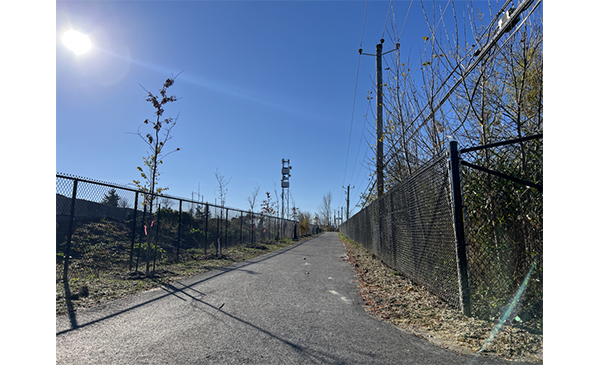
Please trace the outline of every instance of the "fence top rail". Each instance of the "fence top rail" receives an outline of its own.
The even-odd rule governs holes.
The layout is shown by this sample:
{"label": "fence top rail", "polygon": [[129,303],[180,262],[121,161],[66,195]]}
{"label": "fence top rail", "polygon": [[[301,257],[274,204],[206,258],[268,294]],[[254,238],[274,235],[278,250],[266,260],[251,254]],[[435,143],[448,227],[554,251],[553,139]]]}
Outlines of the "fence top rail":
{"label": "fence top rail", "polygon": [[420,178],[420,176],[436,166],[440,161],[447,159],[449,155],[448,151],[444,151],[432,157],[429,161],[418,167],[417,171],[399,181],[395,184],[387,191],[380,197],[372,201],[375,202],[383,198],[397,190],[401,188],[403,185]]}
{"label": "fence top rail", "polygon": [[[230,207],[217,205],[206,202],[199,202],[184,198],[161,194],[153,194],[129,187],[126,186],[83,177],[56,172],[56,177],[65,179],[81,181],[82,182],[105,186],[148,195],[153,195],[158,197],[181,201],[187,203],[203,205],[215,208],[224,209],[235,211],[245,214],[252,214],[258,217],[262,217],[274,219],[281,219],[280,217],[272,216],[256,212],[247,211]],[[284,221],[295,222],[294,220],[285,218]]]}
{"label": "fence top rail", "polygon": [[486,149],[505,145],[512,144],[522,142],[534,139],[543,139],[543,133],[539,133],[541,134],[537,134],[524,137],[515,139],[507,140],[490,144],[465,148],[459,150],[460,153],[466,153],[484,149]]}
{"label": "fence top rail", "polygon": [[449,156],[449,151],[444,151],[434,156],[429,161],[418,167],[417,171],[399,181],[387,190],[382,196],[378,197],[371,202],[356,213],[349,217],[350,218],[341,224],[344,224],[353,217],[370,207],[372,205],[392,194],[406,184],[410,184],[412,180],[413,181],[419,178],[420,176],[436,166],[441,160],[446,160]]}
{"label": "fence top rail", "polygon": [[127,186],[114,183],[107,182],[84,177],[57,172],[56,175],[57,178],[62,178],[72,180],[76,180],[84,182],[89,183],[110,187],[137,192],[138,190]]}

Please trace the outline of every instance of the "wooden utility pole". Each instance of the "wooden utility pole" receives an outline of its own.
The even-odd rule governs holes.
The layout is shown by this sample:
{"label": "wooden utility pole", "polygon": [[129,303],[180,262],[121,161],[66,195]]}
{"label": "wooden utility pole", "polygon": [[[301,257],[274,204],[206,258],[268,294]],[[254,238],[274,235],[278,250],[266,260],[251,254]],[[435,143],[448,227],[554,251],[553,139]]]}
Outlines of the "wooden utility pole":
{"label": "wooden utility pole", "polygon": [[350,189],[355,187],[353,185],[352,187],[349,185],[346,187],[343,186],[342,188],[346,188],[347,189],[346,206],[346,222],[349,218],[349,207],[350,199],[349,197],[350,193]]}
{"label": "wooden utility pole", "polygon": [[395,49],[384,53],[382,51],[384,39],[381,39],[379,44],[376,45],[376,55],[361,52],[363,51],[359,48],[359,54],[363,54],[372,56],[376,56],[376,79],[377,83],[376,87],[377,91],[376,100],[377,105],[376,108],[377,113],[376,132],[377,143],[376,144],[376,167],[377,189],[378,198],[382,196],[384,191],[383,162],[383,95],[382,56],[388,53],[399,49],[399,43],[396,43]]}
{"label": "wooden utility pole", "polygon": [[380,43],[376,45],[376,78],[377,82],[376,109],[377,113],[376,134],[377,141],[376,146],[376,167],[377,189],[377,196],[381,197],[384,191],[383,174],[383,107],[382,109],[383,101],[382,64],[382,50],[384,39],[381,39]]}

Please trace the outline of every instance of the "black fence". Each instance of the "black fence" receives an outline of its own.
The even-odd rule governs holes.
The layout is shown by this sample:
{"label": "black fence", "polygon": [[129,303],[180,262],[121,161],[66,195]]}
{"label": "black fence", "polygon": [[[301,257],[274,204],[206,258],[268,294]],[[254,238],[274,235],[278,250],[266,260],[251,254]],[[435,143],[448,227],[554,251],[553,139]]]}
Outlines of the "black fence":
{"label": "black fence", "polygon": [[438,295],[456,306],[460,304],[459,289],[456,274],[457,267],[455,249],[455,240],[452,217],[451,194],[449,180],[448,156],[444,154],[436,158],[418,172],[394,187],[380,198],[362,210],[340,226],[340,233],[360,244],[368,251],[378,256],[381,260],[407,277],[425,285]]}
{"label": "black fence", "polygon": [[[543,315],[543,171],[543,145],[542,134],[529,137],[461,150],[463,197],[467,238],[473,313],[481,318],[496,319],[514,299],[517,307],[509,317],[518,316],[522,322],[537,322],[536,328],[541,328]],[[526,290],[521,298],[512,298],[524,282]]]}
{"label": "black fence", "polygon": [[[340,226],[340,232],[380,258],[384,262],[409,278],[427,287],[434,293],[467,314],[486,319],[496,319],[510,307],[512,311],[507,314],[540,330],[543,315],[542,276],[543,271],[542,252],[542,161],[543,153],[542,134],[519,139],[470,148],[458,149],[456,142],[451,142],[450,151],[435,158]],[[521,287],[526,288],[522,295],[514,297]]]}
{"label": "black fence", "polygon": [[88,280],[108,275],[122,275],[128,273],[143,273],[148,276],[164,266],[179,262],[206,257],[219,257],[225,248],[244,245],[250,247],[287,238],[292,239],[317,233],[318,226],[303,226],[294,221],[257,213],[167,196],[154,196],[153,212],[150,213],[149,194],[127,187],[83,178],[57,174],[56,187],[56,276],[57,284],[71,281]]}

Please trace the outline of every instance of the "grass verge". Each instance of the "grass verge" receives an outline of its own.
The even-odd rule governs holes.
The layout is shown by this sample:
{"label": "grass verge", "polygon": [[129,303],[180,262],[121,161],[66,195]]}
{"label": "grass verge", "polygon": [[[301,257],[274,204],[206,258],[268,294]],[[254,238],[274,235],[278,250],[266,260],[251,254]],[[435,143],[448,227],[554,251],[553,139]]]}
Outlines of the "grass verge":
{"label": "grass verge", "polygon": [[[135,293],[148,290],[212,270],[257,257],[292,245],[313,237],[304,237],[295,242],[290,239],[262,243],[253,247],[237,246],[223,249],[222,254],[219,258],[215,254],[201,255],[193,255],[191,259],[174,263],[160,265],[154,272],[146,276],[144,272],[146,267],[139,269],[142,271],[122,271],[114,270],[97,272],[93,274],[81,275],[69,280],[70,304],[66,299],[63,283],[57,279],[56,290],[56,315],[63,315],[68,313],[69,303],[74,311],[85,308],[89,308],[131,295]],[[57,265],[57,272],[62,269],[62,265]]]}

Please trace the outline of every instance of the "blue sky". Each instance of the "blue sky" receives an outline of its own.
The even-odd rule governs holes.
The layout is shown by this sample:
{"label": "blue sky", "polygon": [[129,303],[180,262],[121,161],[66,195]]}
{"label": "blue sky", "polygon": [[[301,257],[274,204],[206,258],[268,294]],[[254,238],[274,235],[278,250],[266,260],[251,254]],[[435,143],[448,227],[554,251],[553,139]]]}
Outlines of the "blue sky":
{"label": "blue sky", "polygon": [[[256,184],[261,187],[259,202],[276,187],[280,195],[281,159],[290,159],[292,170],[290,181],[291,198],[301,210],[316,213],[326,192],[332,191],[334,210],[346,206],[344,186],[351,185],[351,212],[356,212],[360,195],[369,185],[369,170],[365,163],[371,156],[368,146],[372,143],[373,118],[366,98],[375,77],[375,57],[362,55],[359,62],[358,48],[362,45],[364,52],[373,53],[383,34],[385,40],[384,51],[392,50],[396,41],[390,36],[400,32],[400,51],[417,63],[425,45],[422,37],[430,36],[420,1],[386,1],[355,1],[57,1],[56,6],[56,171],[126,185],[139,177],[137,170],[148,150],[143,141],[134,134],[145,119],[153,116],[153,110],[142,87],[156,93],[166,78],[183,71],[169,91],[181,99],[166,106],[165,117],[180,116],[165,150],[182,149],[164,159],[160,186],[169,188],[168,195],[189,198],[198,190],[205,200],[214,203],[217,189],[216,169],[229,180],[226,206],[248,210],[247,198]],[[59,38],[70,28],[88,35],[93,45],[91,51],[78,56],[66,48]],[[476,1],[474,6],[481,6],[487,13],[487,1]],[[430,11],[432,2],[424,2],[424,8]]]}
{"label": "blue sky", "polygon": [[[165,116],[180,116],[167,147],[182,149],[164,159],[160,186],[169,187],[168,195],[188,198],[199,189],[205,200],[215,202],[217,184],[214,174],[216,170],[230,180],[226,206],[248,209],[247,197],[255,185],[261,186],[260,200],[276,186],[280,193],[281,158],[290,159],[292,170],[290,181],[291,197],[302,211],[317,212],[324,193],[332,192],[334,209],[345,205],[344,186],[351,184],[351,206],[355,206],[367,185],[368,171],[362,166],[370,133],[361,138],[367,109],[366,97],[375,75],[375,57],[362,56],[353,117],[353,105],[361,34],[365,52],[374,53],[387,17],[389,29],[394,15],[400,28],[411,2],[399,1],[393,3],[394,14],[388,15],[389,1],[369,1],[364,35],[362,35],[365,1],[183,1],[58,2],[56,8],[56,171],[123,184],[139,177],[136,167],[147,153],[146,144],[134,134],[145,118],[152,118],[153,110],[141,86],[156,93],[166,78],[183,70],[170,91],[181,99],[167,106]],[[427,30],[420,4],[414,2],[402,38],[408,47],[420,48]],[[82,55],[75,55],[62,44],[59,37],[70,28],[89,35],[93,49]],[[393,48],[394,41],[386,36],[385,50]],[[368,123],[365,132],[373,127]]]}

